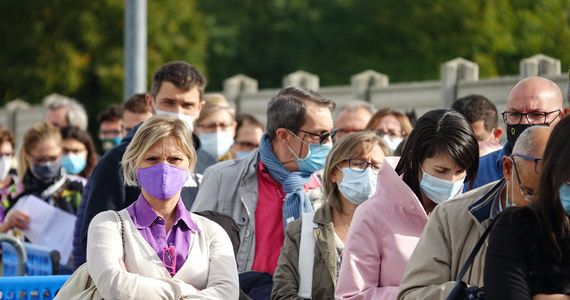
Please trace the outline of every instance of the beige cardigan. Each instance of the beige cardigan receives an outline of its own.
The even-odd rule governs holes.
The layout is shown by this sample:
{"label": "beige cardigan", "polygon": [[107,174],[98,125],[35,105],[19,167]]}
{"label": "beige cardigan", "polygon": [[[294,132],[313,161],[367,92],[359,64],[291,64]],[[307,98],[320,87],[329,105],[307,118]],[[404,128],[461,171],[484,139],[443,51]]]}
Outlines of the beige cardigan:
{"label": "beige cardigan", "polygon": [[[399,288],[398,300],[440,299],[445,300],[455,284],[455,280],[480,237],[490,223],[493,216],[496,212],[499,197],[506,183],[501,179],[444,202],[436,206],[408,263]],[[462,280],[469,285],[483,286],[484,261],[488,243],[484,243]]]}
{"label": "beige cardigan", "polygon": [[[187,260],[177,273],[171,277],[161,260],[135,227],[128,212],[124,209],[119,212],[124,221],[125,244],[123,253],[120,229],[117,219],[117,215],[112,211],[101,212],[91,222],[88,233],[87,258],[88,269],[103,299],[238,299],[239,293],[238,273],[231,242],[225,231],[216,223],[200,216],[191,213],[192,220],[200,227],[200,232],[193,232]],[[119,263],[119,259],[123,258],[128,271],[124,271]]]}

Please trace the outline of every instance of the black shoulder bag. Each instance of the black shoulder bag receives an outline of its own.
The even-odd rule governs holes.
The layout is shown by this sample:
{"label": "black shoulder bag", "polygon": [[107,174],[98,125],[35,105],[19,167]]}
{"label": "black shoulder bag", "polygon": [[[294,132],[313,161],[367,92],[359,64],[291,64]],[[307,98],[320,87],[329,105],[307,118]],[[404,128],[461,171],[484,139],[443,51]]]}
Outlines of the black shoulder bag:
{"label": "black shoulder bag", "polygon": [[476,256],[498,217],[493,219],[480,238],[470,254],[467,260],[463,266],[456,280],[456,282],[452,290],[446,299],[449,300],[485,300],[483,287],[472,286],[468,287],[466,283],[461,280],[469,268],[472,264],[475,257]]}

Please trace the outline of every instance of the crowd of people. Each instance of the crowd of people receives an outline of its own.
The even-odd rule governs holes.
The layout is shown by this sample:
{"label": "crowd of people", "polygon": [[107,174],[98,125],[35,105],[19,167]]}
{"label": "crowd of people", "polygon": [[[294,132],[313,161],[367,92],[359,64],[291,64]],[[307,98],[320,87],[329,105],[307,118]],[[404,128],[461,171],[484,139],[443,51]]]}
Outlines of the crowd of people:
{"label": "crowd of people", "polygon": [[[96,153],[95,141],[87,131],[87,116],[81,105],[71,98],[57,97],[47,103],[45,119],[29,128],[18,146],[12,133],[0,127],[0,230],[25,240],[35,221],[21,203],[33,198],[75,216],[71,255],[60,261],[62,274],[88,270],[95,287],[87,291],[106,299],[444,299],[452,293],[475,291],[489,299],[570,299],[570,116],[559,85],[543,77],[525,77],[510,89],[499,126],[499,113],[493,102],[481,94],[458,98],[451,108],[434,109],[418,117],[386,107],[377,109],[369,102],[354,100],[335,113],[336,103],[314,91],[299,87],[285,87],[267,102],[267,125],[250,115],[237,113],[235,105],[221,94],[206,93],[206,79],[193,65],[178,61],[165,64],[154,73],[149,94],[135,94],[123,104],[112,105],[98,115],[98,139],[104,152]],[[503,132],[507,141],[501,144]]]}

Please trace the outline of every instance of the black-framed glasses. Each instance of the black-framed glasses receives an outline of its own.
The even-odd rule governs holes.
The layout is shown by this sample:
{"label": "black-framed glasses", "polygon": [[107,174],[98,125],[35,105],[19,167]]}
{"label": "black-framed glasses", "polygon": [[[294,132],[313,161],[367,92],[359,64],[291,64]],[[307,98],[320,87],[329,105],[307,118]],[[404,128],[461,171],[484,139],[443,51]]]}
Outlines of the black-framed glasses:
{"label": "black-framed glasses", "polygon": [[343,161],[348,161],[349,165],[349,169],[350,169],[357,172],[363,172],[367,169],[366,168],[370,167],[372,171],[375,175],[377,175],[381,166],[381,164],[379,165],[365,161],[361,159],[347,159]]}
{"label": "black-framed glasses", "polygon": [[329,132],[321,133],[323,134],[318,134],[303,130],[299,129],[296,130],[310,135],[315,136],[319,138],[319,145],[321,145],[325,143],[329,138],[333,139],[337,132],[337,129],[334,129]]}
{"label": "black-framed glasses", "polygon": [[534,163],[534,167],[535,173],[539,174],[541,170],[542,164],[542,158],[537,158],[524,155],[520,154],[511,154],[511,157],[517,156],[529,161],[533,161]]}
{"label": "black-framed glasses", "polygon": [[59,160],[60,158],[59,154],[55,156],[36,157],[29,156],[34,164],[44,164],[50,162],[55,162]]}
{"label": "black-framed glasses", "polygon": [[392,130],[387,132],[382,130],[374,130],[375,134],[379,136],[380,137],[387,136],[391,138],[393,138],[404,137],[406,133],[404,132],[406,131],[397,132],[399,131],[394,131]]}
{"label": "black-framed glasses", "polygon": [[[504,122],[509,125],[514,125],[519,124],[522,120],[522,118],[524,115],[529,124],[541,124],[550,125],[556,118],[560,116],[561,110],[559,109],[554,111],[546,112],[531,112],[527,113],[511,112],[504,111],[502,114]],[[549,124],[546,119],[548,115],[549,115],[554,113],[558,113]]]}
{"label": "black-framed glasses", "polygon": [[532,202],[533,198],[534,200],[534,195],[529,193],[530,194],[525,193],[521,182],[518,170],[516,164],[515,160],[513,158],[514,155],[511,155],[510,158],[513,163],[513,165],[517,179],[521,195],[522,195],[524,199],[528,202]]}

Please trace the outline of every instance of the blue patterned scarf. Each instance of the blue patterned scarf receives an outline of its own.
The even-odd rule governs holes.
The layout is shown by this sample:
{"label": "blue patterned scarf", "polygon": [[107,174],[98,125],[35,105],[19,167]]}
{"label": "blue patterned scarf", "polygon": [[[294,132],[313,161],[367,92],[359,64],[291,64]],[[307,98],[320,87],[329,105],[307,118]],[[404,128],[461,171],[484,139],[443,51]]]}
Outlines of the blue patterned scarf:
{"label": "blue patterned scarf", "polygon": [[300,217],[301,213],[313,211],[309,198],[303,186],[310,182],[315,173],[311,172],[291,172],[285,167],[281,163],[274,154],[270,139],[264,133],[259,146],[259,150],[261,162],[266,166],[269,173],[276,181],[282,185],[285,195],[283,207],[283,215],[284,229],[290,221],[295,220]]}

